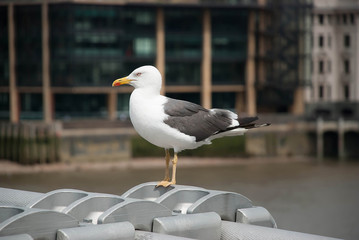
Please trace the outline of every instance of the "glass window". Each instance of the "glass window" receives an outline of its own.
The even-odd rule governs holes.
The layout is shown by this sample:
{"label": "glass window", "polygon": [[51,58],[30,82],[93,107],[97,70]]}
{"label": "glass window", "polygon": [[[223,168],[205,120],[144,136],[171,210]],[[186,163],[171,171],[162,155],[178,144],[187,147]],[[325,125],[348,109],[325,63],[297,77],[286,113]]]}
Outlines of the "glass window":
{"label": "glass window", "polygon": [[198,104],[200,104],[200,94],[198,93],[166,93],[166,96],[172,98],[176,99],[183,100],[191,102]]}
{"label": "glass window", "polygon": [[245,82],[245,62],[227,61],[220,62],[216,61],[213,61],[212,66],[212,83],[215,84],[244,84]]}
{"label": "glass window", "polygon": [[323,60],[319,60],[319,74],[323,74],[324,72],[324,61]]}
{"label": "glass window", "polygon": [[234,10],[224,9],[222,10],[212,10],[211,13],[212,37],[212,52],[213,58],[220,57],[229,57],[242,60],[246,58],[247,40],[248,15],[247,11],[243,10]]}
{"label": "glass window", "polygon": [[[118,69],[117,74],[117,78],[119,77],[123,77],[128,75],[134,70],[139,67],[146,65],[155,65],[155,64],[154,60],[149,61],[139,60],[134,59],[133,61],[127,61],[125,62],[121,65],[121,69]],[[112,82],[111,83],[112,85]]]}
{"label": "glass window", "polygon": [[190,58],[200,59],[202,52],[202,14],[201,10],[197,9],[187,9],[177,8],[175,9],[166,9],[164,13],[165,17],[165,37],[166,59],[171,60],[170,58]]}
{"label": "glass window", "polygon": [[199,62],[168,62],[166,66],[166,84],[169,85],[200,85],[201,79],[201,66]]}
{"label": "glass window", "polygon": [[121,120],[127,120],[129,117],[129,105],[130,93],[124,93],[122,94],[118,94],[117,97],[117,117]]}
{"label": "glass window", "polygon": [[96,62],[85,62],[65,63],[61,62],[57,64],[55,64],[51,70],[52,78],[52,85],[55,86],[110,86],[113,80],[123,76],[127,76],[129,74],[135,69],[141,66],[146,65],[152,65],[155,63],[152,61],[126,61],[106,60]]}
{"label": "glass window", "polygon": [[355,24],[355,15],[354,14],[350,14],[350,20],[351,24]]}
{"label": "glass window", "polygon": [[323,14],[319,14],[318,17],[318,21],[320,25],[323,25],[324,23],[324,15]]}
{"label": "glass window", "polygon": [[7,7],[5,6],[0,6],[0,86],[8,86],[9,84],[9,63],[8,52],[9,54],[8,45],[8,24]]}
{"label": "glass window", "polygon": [[182,36],[178,34],[174,35],[169,35],[169,33],[166,37],[166,58],[170,59],[171,57],[174,58],[192,58],[197,59],[201,58],[202,48],[202,38],[199,36]]}
{"label": "glass window", "polygon": [[4,120],[8,120],[10,115],[9,107],[10,105],[9,98],[9,94],[7,93],[0,93],[0,119]]}
{"label": "glass window", "polygon": [[16,45],[16,64],[17,84],[20,86],[42,86],[42,38],[41,5],[18,5],[14,9]]}
{"label": "glass window", "polygon": [[145,57],[154,59],[156,54],[156,13],[155,9],[151,8],[131,7],[126,7],[122,9],[121,14],[120,24],[121,28],[121,38],[123,42],[123,46],[125,55],[128,58]]}
{"label": "glass window", "polygon": [[345,100],[349,100],[350,96],[350,89],[349,84],[345,84],[344,87],[344,98]]}
{"label": "glass window", "polygon": [[212,80],[213,84],[243,84],[245,79],[245,64],[247,56],[247,39],[248,17],[248,13],[246,10],[236,9],[215,9],[211,11],[212,41]]}
{"label": "glass window", "polygon": [[149,35],[153,35],[156,30],[156,12],[155,8],[145,7],[123,7],[122,10],[120,17],[121,17],[121,22],[122,26],[125,31],[125,34],[131,33],[132,34],[136,34],[142,36]]}
{"label": "glass window", "polygon": [[324,39],[323,35],[320,35],[318,41],[319,48],[320,46],[321,48],[324,47]]}
{"label": "glass window", "polygon": [[65,4],[51,4],[49,9],[50,13],[51,59],[51,75],[52,85],[57,86],[108,86],[111,81],[125,72],[127,74],[135,68],[128,69],[128,66],[138,66],[143,63],[152,65],[155,60],[156,49],[155,34],[155,8],[128,7],[105,5]]}
{"label": "glass window", "polygon": [[20,95],[20,119],[42,119],[43,117],[43,109],[42,94],[24,93]]}
{"label": "glass window", "polygon": [[212,96],[212,104],[213,108],[218,108],[227,109],[233,111],[234,111],[235,107],[235,105],[236,93],[232,92],[219,92],[217,93],[213,93]]}
{"label": "glass window", "polygon": [[136,56],[153,56],[155,53],[156,48],[156,44],[155,39],[151,38],[137,38],[134,40],[135,44],[135,48],[134,52]]}
{"label": "glass window", "polygon": [[351,73],[350,72],[350,63],[349,59],[345,59],[344,62],[344,72],[347,74]]}
{"label": "glass window", "polygon": [[90,117],[99,118],[107,118],[107,95],[103,94],[55,94],[55,115],[56,119],[61,119],[68,120],[74,118],[92,118]]}
{"label": "glass window", "polygon": [[324,97],[324,86],[323,85],[319,85],[319,99],[323,99]]}
{"label": "glass window", "polygon": [[344,46],[347,48],[349,48],[351,44],[350,37],[350,35],[349,34],[345,34],[344,37]]}
{"label": "glass window", "polygon": [[72,62],[60,62],[55,61],[51,69],[52,79],[52,86],[100,86],[109,85],[112,80],[118,77],[121,72],[122,66],[121,62],[112,60],[107,61],[102,61],[94,62],[90,61],[78,62],[70,63]]}
{"label": "glass window", "polygon": [[202,12],[200,9],[184,8],[166,8],[164,13],[165,15],[165,27],[166,33],[195,33],[202,32]]}
{"label": "glass window", "polygon": [[[224,57],[226,58],[231,57],[237,59],[244,59],[246,56],[246,46],[247,48],[246,42],[247,40],[243,38],[247,36],[230,37],[232,36],[216,36],[212,38],[212,43],[213,57]],[[245,46],[240,46],[243,44]]]}

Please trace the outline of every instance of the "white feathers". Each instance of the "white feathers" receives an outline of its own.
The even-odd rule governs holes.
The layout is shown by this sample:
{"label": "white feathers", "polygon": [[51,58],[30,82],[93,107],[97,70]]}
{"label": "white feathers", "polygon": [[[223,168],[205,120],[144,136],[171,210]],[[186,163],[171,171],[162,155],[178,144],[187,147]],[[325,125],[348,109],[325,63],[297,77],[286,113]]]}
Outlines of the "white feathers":
{"label": "white feathers", "polygon": [[[130,96],[130,116],[132,124],[138,133],[146,140],[157,146],[168,149],[173,148],[176,153],[185,149],[193,149],[205,144],[210,144],[213,139],[225,136],[230,136],[241,135],[248,130],[242,128],[237,128],[227,131],[219,131],[201,141],[196,141],[196,137],[184,133],[175,128],[170,126],[164,122],[168,117],[165,112],[164,105],[168,100],[165,96],[160,95],[160,91],[162,82],[161,76],[159,72],[155,67],[149,66],[144,66],[135,70],[126,78],[130,80],[129,84],[136,88],[135,89]],[[231,124],[227,127],[231,128],[239,126],[239,123],[236,119],[238,118],[237,114],[227,110],[219,109],[211,109],[209,114],[214,114],[220,112],[231,119]]]}

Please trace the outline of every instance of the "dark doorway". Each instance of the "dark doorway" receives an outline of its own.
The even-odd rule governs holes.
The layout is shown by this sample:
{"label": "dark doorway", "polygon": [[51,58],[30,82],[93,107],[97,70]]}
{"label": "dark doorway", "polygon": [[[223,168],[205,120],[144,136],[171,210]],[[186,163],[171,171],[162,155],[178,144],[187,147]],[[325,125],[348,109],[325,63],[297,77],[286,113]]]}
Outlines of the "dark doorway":
{"label": "dark doorway", "polygon": [[324,144],[324,157],[327,158],[337,158],[338,156],[338,133],[330,131],[329,132],[325,132],[323,136]]}
{"label": "dark doorway", "polygon": [[346,158],[352,159],[359,160],[359,150],[358,146],[359,140],[359,133],[357,132],[351,131],[344,133],[344,142],[345,146],[344,146]]}

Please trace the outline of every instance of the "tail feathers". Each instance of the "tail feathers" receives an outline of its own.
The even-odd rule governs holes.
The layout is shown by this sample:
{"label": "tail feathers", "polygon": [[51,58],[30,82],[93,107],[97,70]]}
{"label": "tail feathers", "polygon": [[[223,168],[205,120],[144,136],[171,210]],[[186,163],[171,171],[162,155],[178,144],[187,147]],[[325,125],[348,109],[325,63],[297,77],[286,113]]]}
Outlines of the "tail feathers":
{"label": "tail feathers", "polygon": [[266,123],[262,124],[254,123],[254,121],[258,120],[258,117],[256,116],[254,117],[250,117],[238,118],[237,120],[239,123],[239,125],[232,127],[228,127],[227,129],[219,131],[216,134],[224,132],[227,132],[236,129],[249,129],[263,127],[271,125],[270,123]]}
{"label": "tail feathers", "polygon": [[236,120],[240,123],[238,126],[232,127],[227,128],[227,129],[216,132],[216,133],[207,139],[211,140],[226,136],[232,136],[243,135],[249,129],[263,127],[271,125],[270,123],[266,123],[262,124],[253,123],[253,121],[255,121],[259,118],[257,117],[247,117],[245,118],[241,118]]}
{"label": "tail feathers", "polygon": [[271,123],[266,123],[262,124],[252,123],[257,120],[258,120],[258,117],[256,115],[255,117],[251,117],[239,118],[236,120],[239,122],[239,126],[237,127],[248,129],[262,127],[271,125],[269,124]]}
{"label": "tail feathers", "polygon": [[270,123],[266,123],[262,124],[251,123],[251,124],[244,125],[240,125],[242,128],[249,129],[263,127],[271,125]]}
{"label": "tail feathers", "polygon": [[237,120],[240,126],[247,125],[259,119],[258,118],[257,116],[253,117],[249,117],[239,118]]}

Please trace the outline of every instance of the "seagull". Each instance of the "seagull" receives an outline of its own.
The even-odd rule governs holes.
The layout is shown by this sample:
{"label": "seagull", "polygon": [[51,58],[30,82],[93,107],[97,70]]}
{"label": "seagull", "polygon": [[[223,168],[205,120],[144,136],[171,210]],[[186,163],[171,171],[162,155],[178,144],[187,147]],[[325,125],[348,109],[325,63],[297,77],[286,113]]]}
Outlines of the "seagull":
{"label": "seagull", "polygon": [[[206,144],[211,144],[211,140],[222,137],[242,135],[249,129],[271,125],[268,123],[260,124],[254,123],[259,117],[249,117],[239,118],[237,114],[231,111],[223,109],[207,109],[197,104],[186,101],[169,98],[160,94],[162,83],[162,78],[158,69],[153,66],[148,65],[137,68],[129,76],[115,80],[112,84],[113,87],[128,84],[134,87],[129,103],[129,112],[131,121],[135,129],[139,135],[151,143],[157,146],[165,149],[165,156],[166,166],[164,179],[158,183],[157,187],[161,186],[167,187],[176,183],[176,170],[178,159],[178,153],[187,149],[194,149]],[[169,169],[170,157],[170,148],[175,152],[172,161],[172,177],[170,181]]]}

